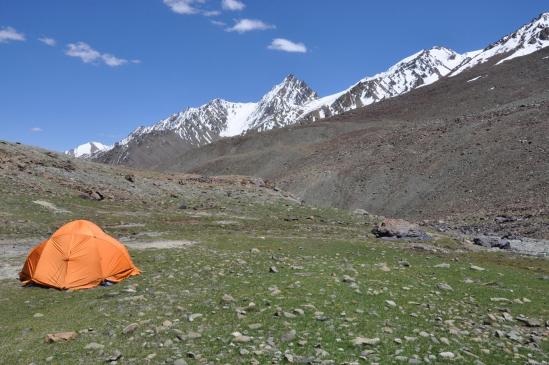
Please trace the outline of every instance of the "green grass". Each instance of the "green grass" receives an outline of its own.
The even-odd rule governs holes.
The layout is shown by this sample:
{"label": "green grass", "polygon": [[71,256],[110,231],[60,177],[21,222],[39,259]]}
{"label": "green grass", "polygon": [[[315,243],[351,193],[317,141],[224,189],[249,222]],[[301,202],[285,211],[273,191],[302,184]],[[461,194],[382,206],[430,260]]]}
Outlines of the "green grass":
{"label": "green grass", "polygon": [[[44,364],[49,357],[52,364],[98,364],[118,349],[123,356],[119,363],[171,364],[176,359],[184,357],[189,364],[251,364],[268,364],[285,353],[344,363],[395,363],[398,356],[425,358],[432,354],[431,363],[449,363],[438,355],[449,350],[457,356],[451,363],[472,364],[477,358],[485,364],[523,364],[528,360],[549,361],[547,336],[537,347],[494,336],[496,329],[506,333],[515,328],[526,338],[535,331],[541,336],[545,328],[530,329],[519,323],[499,321],[489,326],[482,324],[489,312],[499,317],[505,309],[515,317],[520,314],[546,321],[549,317],[549,281],[538,279],[549,272],[548,261],[484,253],[420,252],[403,248],[403,243],[373,240],[369,232],[371,227],[367,219],[334,209],[316,209],[277,198],[262,199],[244,194],[198,194],[187,202],[198,209],[177,210],[179,198],[162,197],[158,204],[107,201],[94,202],[63,195],[54,203],[73,212],[69,214],[52,214],[30,202],[37,198],[23,193],[2,196],[4,211],[31,224],[15,224],[1,228],[0,236],[37,235],[54,229],[69,219],[89,218],[117,237],[155,232],[160,235],[141,236],[139,240],[182,239],[197,241],[196,245],[183,249],[131,251],[132,257],[143,274],[111,287],[72,292],[38,288],[22,288],[16,280],[0,280],[0,364]],[[43,339],[46,334],[61,331],[81,331],[77,339],[66,343],[46,344]],[[380,345],[360,348],[350,343],[357,336],[380,339]],[[459,243],[443,237],[431,245],[453,249]],[[253,338],[248,343],[233,343],[235,330]],[[124,335],[122,330],[130,323],[140,324],[135,333]],[[296,330],[296,339],[283,343],[281,336],[291,330]],[[226,305],[220,303],[224,293],[233,296],[237,302]],[[341,281],[345,274],[356,279],[356,289]],[[104,345],[104,350],[84,350],[91,341]],[[290,319],[284,316],[298,307],[305,313]],[[437,288],[438,283],[446,283],[454,289],[446,292]],[[523,302],[492,302],[496,296]],[[127,223],[139,223],[145,226],[123,228],[115,227]],[[187,317],[198,312],[204,316],[190,323]],[[486,268],[481,272],[471,270],[471,263]],[[371,354],[360,360],[362,350],[373,350]],[[247,313],[239,319],[236,308],[243,308]],[[450,268],[434,268],[439,263],[450,263]],[[200,338],[186,338],[190,332],[200,333]],[[386,306],[386,300],[393,300],[398,307]],[[261,324],[261,329],[249,329],[251,324]],[[411,265],[407,268],[399,264],[403,259]],[[276,266],[278,273],[269,272],[270,266]],[[325,320],[314,319],[322,311]],[[391,271],[379,269],[384,262]],[[278,288],[280,294],[272,295],[272,288]],[[256,306],[248,311],[251,302]]]}
{"label": "green grass", "polygon": [[[100,363],[114,350],[119,349],[124,357],[123,363],[143,363],[147,355],[157,354],[151,363],[168,363],[191,352],[202,359],[188,359],[188,363],[249,363],[253,357],[262,364],[269,363],[275,355],[261,348],[270,337],[279,351],[314,357],[318,347],[330,353],[325,357],[338,363],[357,360],[361,350],[350,343],[357,336],[381,338],[381,344],[372,348],[381,363],[391,363],[397,350],[403,356],[438,354],[445,350],[463,355],[455,363],[470,364],[474,359],[459,350],[466,349],[488,364],[524,363],[529,353],[535,359],[547,361],[547,342],[537,351],[510,341],[494,338],[495,327],[476,332],[488,312],[499,314],[498,308],[504,306],[514,315],[522,314],[539,318],[548,318],[547,294],[549,287],[546,281],[537,279],[536,273],[500,263],[481,262],[486,272],[471,271],[468,256],[460,256],[458,260],[408,252],[381,243],[364,241],[299,239],[284,240],[268,238],[262,240],[233,232],[209,236],[198,245],[184,249],[135,251],[131,255],[144,274],[112,287],[74,292],[63,292],[38,288],[21,288],[16,281],[4,281],[0,283],[2,293],[0,327],[4,339],[0,345],[0,363],[13,364],[42,363],[51,355],[54,363]],[[93,329],[70,342],[61,344],[45,344],[42,339],[48,332],[80,330]],[[231,333],[237,331],[252,336],[252,342],[233,346]],[[491,297],[528,298],[531,302],[522,304],[490,302]],[[439,339],[444,336],[450,340],[450,345],[434,343],[432,339],[419,336],[418,331],[425,331]],[[452,336],[443,321],[455,319],[455,328],[469,333]],[[345,274],[356,278],[360,294],[340,280]],[[248,312],[241,320],[237,318],[236,307],[246,308],[250,302],[256,303],[256,309]],[[104,354],[83,349],[90,342],[105,344]],[[281,342],[280,337],[291,329],[296,329],[297,338],[291,343]],[[134,321],[141,324],[133,335],[122,335],[123,328]],[[192,331],[201,333],[201,338],[181,341],[177,336]],[[304,306],[312,304],[328,318],[325,322],[314,319],[314,310]],[[283,313],[303,307],[305,315],[286,319]],[[225,293],[232,295],[237,303],[224,306],[219,302]],[[454,291],[440,291],[435,286],[441,282],[448,283]],[[204,316],[192,322],[187,321],[187,314],[200,313]],[[385,273],[374,265],[385,262],[392,269]],[[450,262],[450,268],[433,268],[440,262]],[[399,259],[407,259],[411,267],[398,266]],[[247,325],[261,323],[261,330],[250,330]],[[385,300],[396,301],[398,308],[387,307]],[[272,296],[268,287],[276,287],[282,292]],[[174,325],[163,329],[162,323],[168,319]],[[269,266],[278,267],[279,273],[269,273]],[[396,337],[404,340],[402,346],[393,341]],[[415,341],[404,341],[405,336],[416,337]],[[249,350],[250,354],[240,355],[241,348]],[[465,284],[464,278],[471,278],[475,283]],[[33,318],[34,313],[42,313],[45,317]],[[251,253],[250,248],[258,248],[260,253]],[[384,327],[389,327],[393,333],[386,333]],[[135,294],[125,291],[135,287]]]}

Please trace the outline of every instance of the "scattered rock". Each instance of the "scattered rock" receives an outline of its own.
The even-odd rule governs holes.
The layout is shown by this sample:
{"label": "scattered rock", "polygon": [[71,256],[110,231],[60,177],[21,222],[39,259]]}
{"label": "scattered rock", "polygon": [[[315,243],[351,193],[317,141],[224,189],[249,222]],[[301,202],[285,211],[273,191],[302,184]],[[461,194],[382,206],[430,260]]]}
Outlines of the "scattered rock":
{"label": "scattered rock", "polygon": [[489,299],[491,300],[489,301],[496,302],[502,302],[511,303],[512,301],[510,299],[501,297],[493,297]]}
{"label": "scattered rock", "polygon": [[488,248],[510,249],[511,247],[509,240],[503,239],[498,238],[500,237],[488,236],[478,236],[473,239],[474,244]]}
{"label": "scattered rock", "polygon": [[440,263],[442,264],[438,264],[433,267],[435,268],[450,268],[450,264],[446,263]]}
{"label": "scattered rock", "polygon": [[391,300],[385,300],[385,302],[388,306],[392,307],[396,307],[397,306],[395,302]]}
{"label": "scattered rock", "polygon": [[452,352],[446,351],[448,352],[442,352],[439,354],[442,358],[447,359],[451,359],[455,358],[455,354]]}
{"label": "scattered rock", "polygon": [[107,362],[113,363],[116,362],[122,358],[122,354],[119,350],[115,350],[112,355],[107,358],[106,361]]}
{"label": "scattered rock", "polygon": [[296,336],[296,331],[292,329],[292,330],[289,331],[285,333],[281,336],[281,341],[284,342],[290,342],[294,340]]}
{"label": "scattered rock", "polygon": [[46,343],[51,343],[64,342],[69,341],[75,339],[78,335],[76,332],[72,331],[68,332],[63,332],[48,334],[46,335],[45,340]]}
{"label": "scattered rock", "polygon": [[481,267],[473,265],[471,265],[470,268],[471,270],[478,271],[485,271],[485,269]]}
{"label": "scattered rock", "polygon": [[427,233],[420,229],[418,225],[409,222],[404,220],[398,219],[384,219],[381,223],[376,225],[372,230],[372,232],[376,237],[381,238],[411,239],[426,240],[430,240],[431,238]]}
{"label": "scattered rock", "polygon": [[364,345],[375,346],[379,344],[381,342],[379,338],[369,338],[361,337],[359,336],[352,340],[352,344],[356,346],[362,346]]}
{"label": "scattered rock", "polygon": [[122,332],[126,335],[129,334],[133,333],[139,326],[137,323],[132,323],[125,327]]}
{"label": "scattered rock", "polygon": [[272,266],[269,268],[269,272],[274,273],[278,273],[278,269],[274,266]]}
{"label": "scattered rock", "polygon": [[453,291],[453,288],[449,285],[446,283],[438,283],[437,286],[438,289],[443,290],[449,291]]}
{"label": "scattered rock", "polygon": [[516,320],[521,322],[525,324],[526,326],[531,327],[541,327],[542,323],[540,320],[531,318],[527,318],[522,316],[518,316],[517,315]]}
{"label": "scattered rock", "polygon": [[132,174],[128,174],[126,175],[125,176],[125,180],[127,180],[129,182],[134,183],[135,181],[135,176]]}
{"label": "scattered rock", "polygon": [[232,335],[233,337],[233,341],[239,343],[246,343],[251,341],[253,339],[249,336],[244,335],[239,332],[233,332]]}
{"label": "scattered rock", "polygon": [[189,322],[193,322],[193,321],[202,317],[204,316],[200,313],[193,313],[195,314],[191,314],[188,316],[188,320]]}
{"label": "scattered rock", "polygon": [[88,344],[83,348],[86,350],[100,350],[104,349],[105,346],[101,344],[94,342]]}
{"label": "scattered rock", "polygon": [[221,300],[222,303],[225,304],[229,304],[235,302],[235,300],[232,296],[228,294],[224,294]]}

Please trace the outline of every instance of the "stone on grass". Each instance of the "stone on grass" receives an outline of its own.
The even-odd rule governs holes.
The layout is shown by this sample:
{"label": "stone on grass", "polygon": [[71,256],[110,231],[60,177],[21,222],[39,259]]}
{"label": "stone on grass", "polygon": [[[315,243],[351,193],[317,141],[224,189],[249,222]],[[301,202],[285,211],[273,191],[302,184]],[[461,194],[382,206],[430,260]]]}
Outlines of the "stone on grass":
{"label": "stone on grass", "polygon": [[281,341],[284,342],[290,342],[294,340],[296,336],[296,330],[293,330],[293,329],[285,333],[281,336]]}
{"label": "stone on grass", "polygon": [[438,264],[433,267],[435,268],[450,268],[450,264],[446,263],[440,263],[442,264]]}
{"label": "stone on grass", "polygon": [[380,343],[380,339],[376,337],[377,338],[370,338],[360,337],[361,336],[357,337],[352,340],[352,344],[356,346],[361,346],[365,345],[374,346],[378,345]]}
{"label": "stone on grass", "polygon": [[229,304],[235,302],[235,300],[232,296],[228,294],[224,294],[221,300],[221,302],[225,304]]}
{"label": "stone on grass", "polygon": [[189,322],[193,322],[193,321],[202,317],[204,316],[200,313],[193,313],[195,314],[191,314],[188,316],[188,320]]}
{"label": "stone on grass", "polygon": [[427,233],[420,229],[418,225],[409,222],[404,220],[398,219],[384,219],[381,223],[376,225],[372,230],[372,232],[376,237],[381,238],[411,239],[424,240],[430,240],[431,238]]}
{"label": "stone on grass", "polygon": [[130,334],[134,332],[139,326],[137,323],[134,323],[130,324],[123,329],[123,334]]}
{"label": "stone on grass", "polygon": [[470,268],[471,270],[478,271],[485,271],[485,269],[479,266],[473,265],[471,265]]}
{"label": "stone on grass", "polygon": [[73,331],[69,331],[71,332],[61,332],[57,333],[47,334],[45,338],[45,342],[48,343],[66,342],[72,340],[76,338],[78,334]]}
{"label": "stone on grass", "polygon": [[447,359],[452,359],[456,356],[455,355],[453,352],[445,351],[446,352],[442,352],[439,354],[442,358]]}
{"label": "stone on grass", "polygon": [[239,343],[246,343],[251,341],[253,339],[249,336],[244,335],[239,332],[233,332],[232,335],[233,337],[233,341]]}
{"label": "stone on grass", "polygon": [[86,350],[100,350],[104,349],[105,346],[101,344],[94,342],[92,342],[88,344],[83,348]]}
{"label": "stone on grass", "polygon": [[453,288],[449,285],[446,283],[438,283],[437,286],[438,289],[443,290],[449,291],[453,291]]}

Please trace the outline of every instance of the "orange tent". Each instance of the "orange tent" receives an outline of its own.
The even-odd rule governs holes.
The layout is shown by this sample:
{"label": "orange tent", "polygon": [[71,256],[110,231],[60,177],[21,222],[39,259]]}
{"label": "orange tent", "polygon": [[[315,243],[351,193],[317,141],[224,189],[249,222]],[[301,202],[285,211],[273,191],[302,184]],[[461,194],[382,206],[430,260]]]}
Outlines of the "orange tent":
{"label": "orange tent", "polygon": [[51,237],[32,249],[29,254],[19,276],[24,285],[36,284],[61,289],[81,289],[94,287],[99,285],[104,281],[118,282],[128,277],[141,274],[139,270],[134,265],[125,246],[101,230],[97,225],[85,220],[78,220],[66,224],[54,233]]}

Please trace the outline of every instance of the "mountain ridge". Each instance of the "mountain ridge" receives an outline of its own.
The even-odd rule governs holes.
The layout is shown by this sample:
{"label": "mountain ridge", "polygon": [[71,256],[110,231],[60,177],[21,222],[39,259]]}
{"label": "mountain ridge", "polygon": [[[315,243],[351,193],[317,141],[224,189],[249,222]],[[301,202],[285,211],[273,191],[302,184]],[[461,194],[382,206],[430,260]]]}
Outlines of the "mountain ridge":
{"label": "mountain ridge", "polygon": [[[154,152],[154,147],[169,139],[170,148],[174,148],[176,153],[208,144],[225,137],[230,137],[253,132],[261,132],[298,123],[312,122],[337,115],[387,99],[399,96],[421,87],[434,83],[445,77],[453,77],[467,70],[494,59],[497,65],[506,60],[525,55],[549,45],[549,13],[543,13],[531,22],[483,49],[460,54],[448,48],[438,46],[422,50],[401,60],[383,72],[362,79],[345,90],[327,96],[321,97],[303,81],[290,74],[280,83],[276,85],[256,103],[241,103],[215,99],[197,108],[189,108],[147,127],[139,127],[118,143],[110,150],[101,151],[91,156],[101,162],[118,164],[139,165],[139,160],[130,156],[140,146]],[[170,149],[163,148],[163,153],[170,153]],[[178,139],[180,143],[179,151],[177,145]],[[144,167],[150,167],[147,163]]]}

